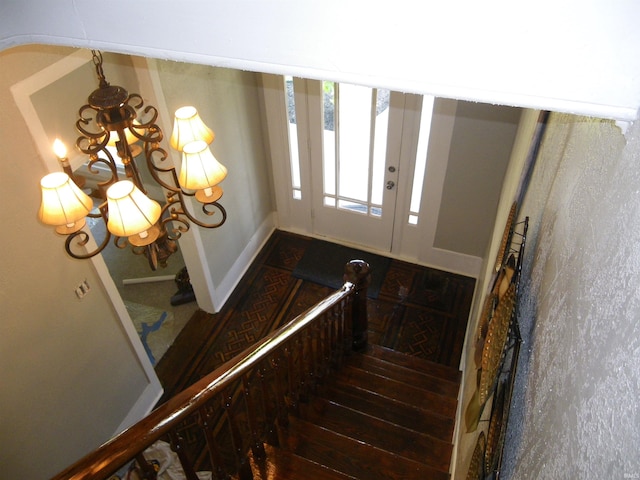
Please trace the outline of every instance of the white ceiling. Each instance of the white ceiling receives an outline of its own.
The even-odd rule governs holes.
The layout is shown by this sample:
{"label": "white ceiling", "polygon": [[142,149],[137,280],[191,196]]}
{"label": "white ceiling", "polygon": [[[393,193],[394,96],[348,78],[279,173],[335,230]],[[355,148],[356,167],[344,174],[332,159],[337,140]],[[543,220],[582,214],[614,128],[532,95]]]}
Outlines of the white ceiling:
{"label": "white ceiling", "polygon": [[27,43],[60,44],[243,69],[357,83],[445,97],[568,112],[622,120],[636,120],[640,103],[640,27],[640,2],[629,0],[563,0],[543,0],[532,2],[458,0],[434,1],[288,0],[137,0],[112,0],[108,2],[92,0],[25,0],[0,3],[0,49]]}

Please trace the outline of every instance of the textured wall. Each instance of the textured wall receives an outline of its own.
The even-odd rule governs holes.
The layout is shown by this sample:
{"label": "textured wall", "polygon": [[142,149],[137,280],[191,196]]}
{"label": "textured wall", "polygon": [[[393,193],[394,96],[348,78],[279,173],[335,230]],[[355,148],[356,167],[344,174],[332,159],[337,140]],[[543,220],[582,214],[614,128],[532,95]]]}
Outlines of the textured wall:
{"label": "textured wall", "polygon": [[611,122],[553,114],[521,214],[530,216],[530,231],[524,265],[520,317],[524,343],[507,437],[502,477],[506,479],[623,478],[640,478],[640,420],[637,406],[640,391],[640,125],[631,126],[625,138]]}

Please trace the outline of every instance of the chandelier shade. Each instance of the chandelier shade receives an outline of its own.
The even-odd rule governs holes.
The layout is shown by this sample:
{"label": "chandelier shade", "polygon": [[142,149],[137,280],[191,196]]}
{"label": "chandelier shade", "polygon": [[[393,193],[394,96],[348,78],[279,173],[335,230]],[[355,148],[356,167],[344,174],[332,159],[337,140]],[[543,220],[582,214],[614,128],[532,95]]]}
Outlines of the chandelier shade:
{"label": "chandelier shade", "polygon": [[71,179],[65,172],[54,172],[43,177],[40,182],[41,186],[42,200],[38,215],[39,220],[45,224],[55,226],[58,233],[63,234],[70,234],[82,229],[85,224],[85,218],[91,211],[93,207],[93,202]]}
{"label": "chandelier shade", "polygon": [[170,142],[171,147],[179,151],[183,151],[184,146],[194,141],[202,140],[208,145],[212,143],[215,138],[215,134],[201,119],[195,107],[191,106],[184,106],[175,111],[174,124]]}
{"label": "chandelier shade", "polygon": [[[161,206],[156,202],[148,197],[129,180],[124,180],[114,183],[107,191],[107,199],[109,215],[107,226],[108,230],[113,234],[120,237],[129,237],[129,241],[146,239],[155,232],[150,231],[160,218]],[[154,238],[147,243],[154,242]]]}
{"label": "chandelier shade", "polygon": [[217,161],[206,142],[200,140],[185,145],[182,154],[182,165],[179,177],[179,183],[182,188],[189,190],[196,190],[196,199],[204,203],[217,200],[222,196],[222,188],[216,187],[214,196],[214,187],[224,180],[227,174],[227,168]]}

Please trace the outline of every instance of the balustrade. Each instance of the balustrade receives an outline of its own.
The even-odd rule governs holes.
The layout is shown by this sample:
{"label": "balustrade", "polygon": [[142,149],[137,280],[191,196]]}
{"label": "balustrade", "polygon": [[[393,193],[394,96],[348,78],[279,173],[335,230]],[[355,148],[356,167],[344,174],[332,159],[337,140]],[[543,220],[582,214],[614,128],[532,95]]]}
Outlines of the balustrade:
{"label": "balustrade", "polygon": [[370,278],[369,265],[362,261],[354,260],[345,266],[345,285],[282,327],[159,407],[146,417],[56,476],[52,480],[105,479],[127,465],[133,465],[139,477],[148,480],[156,479],[155,469],[144,458],[144,450],[161,440],[169,444],[181,463],[187,480],[198,480],[196,470],[209,470],[214,479],[227,479],[234,474],[243,480],[252,479],[252,472],[248,455],[251,450],[254,461],[265,459],[264,442],[278,444],[278,430],[287,428],[289,411],[296,409],[299,402],[338,366],[351,349],[358,350],[366,347],[367,339],[366,293]]}

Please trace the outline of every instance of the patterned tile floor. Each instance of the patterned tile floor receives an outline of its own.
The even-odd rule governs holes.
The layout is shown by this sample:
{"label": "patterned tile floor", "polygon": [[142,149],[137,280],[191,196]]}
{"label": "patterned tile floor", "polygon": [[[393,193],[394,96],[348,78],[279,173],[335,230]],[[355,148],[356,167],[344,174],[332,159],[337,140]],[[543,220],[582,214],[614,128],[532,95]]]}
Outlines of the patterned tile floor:
{"label": "patterned tile floor", "polygon": [[[301,313],[331,292],[331,288],[293,277],[292,272],[313,239],[276,230],[256,259],[222,310],[214,315],[199,311],[193,316],[156,367],[156,371],[165,389],[165,394],[161,402],[193,383],[261,338]],[[368,299],[369,341],[378,344],[432,361],[456,367],[459,363],[476,279],[428,268],[392,259],[377,299]]]}

